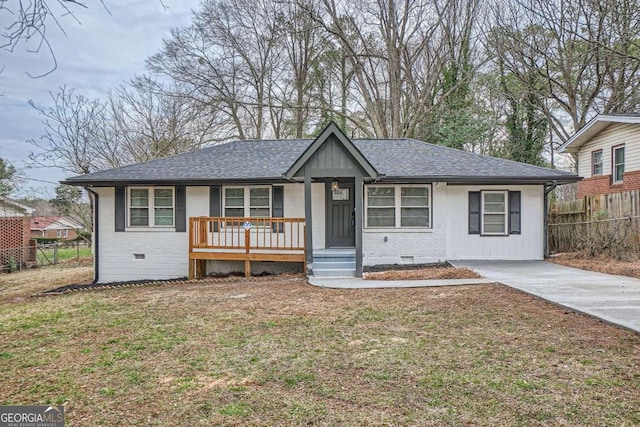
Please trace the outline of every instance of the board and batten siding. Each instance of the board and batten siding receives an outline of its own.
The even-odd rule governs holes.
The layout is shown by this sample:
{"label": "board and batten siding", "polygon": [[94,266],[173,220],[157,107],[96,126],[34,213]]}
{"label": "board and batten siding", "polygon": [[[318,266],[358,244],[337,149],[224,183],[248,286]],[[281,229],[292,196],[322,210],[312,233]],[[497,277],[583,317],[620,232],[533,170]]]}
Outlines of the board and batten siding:
{"label": "board and batten siding", "polygon": [[[188,276],[188,253],[189,249],[188,232],[177,232],[173,229],[164,229],[145,228],[137,230],[128,229],[124,232],[115,232],[115,189],[111,187],[93,188],[99,196],[99,283],[105,283],[119,281],[154,279],[166,279],[184,277]],[[186,187],[186,212],[187,218],[195,216],[209,216],[209,187]],[[136,259],[135,254],[143,254],[145,259]]]}
{"label": "board and batten siding", "polygon": [[421,264],[445,261],[446,253],[447,199],[447,187],[445,183],[435,183],[431,185],[432,196],[431,201],[432,227],[428,229],[390,228],[363,228],[363,266],[370,266],[384,264]]}
{"label": "board and batten siding", "polygon": [[[314,249],[323,249],[325,246],[325,220],[325,185],[322,181],[318,183],[312,183],[312,208],[313,216],[312,220],[313,234],[313,245]],[[304,184],[284,184],[284,217],[293,218],[305,218],[304,193]]]}
{"label": "board and batten siding", "polygon": [[612,171],[612,147],[625,143],[625,172],[640,170],[640,126],[636,124],[616,123],[609,126],[593,138],[588,142],[581,146],[578,155],[578,175],[582,177],[588,178],[592,176],[591,164],[592,158],[592,152],[601,149],[603,150],[603,175],[611,175]]}
{"label": "board and batten siding", "polygon": [[[499,186],[447,186],[447,229],[446,258],[450,260],[539,260],[544,258],[544,186],[540,185],[519,186],[513,185]],[[492,190],[521,191],[521,234],[513,234],[506,236],[485,236],[468,233],[469,191],[489,191]]]}

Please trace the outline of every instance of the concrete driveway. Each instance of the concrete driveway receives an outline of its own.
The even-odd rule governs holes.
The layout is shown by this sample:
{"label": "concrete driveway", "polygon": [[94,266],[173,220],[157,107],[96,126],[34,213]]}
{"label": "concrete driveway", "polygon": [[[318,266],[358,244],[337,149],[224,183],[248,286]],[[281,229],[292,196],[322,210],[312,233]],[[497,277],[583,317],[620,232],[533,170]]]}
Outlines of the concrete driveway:
{"label": "concrete driveway", "polygon": [[562,266],[543,261],[450,261],[454,266],[470,268],[486,278],[567,307],[596,317],[608,322],[628,328],[640,333],[640,279],[593,272]]}

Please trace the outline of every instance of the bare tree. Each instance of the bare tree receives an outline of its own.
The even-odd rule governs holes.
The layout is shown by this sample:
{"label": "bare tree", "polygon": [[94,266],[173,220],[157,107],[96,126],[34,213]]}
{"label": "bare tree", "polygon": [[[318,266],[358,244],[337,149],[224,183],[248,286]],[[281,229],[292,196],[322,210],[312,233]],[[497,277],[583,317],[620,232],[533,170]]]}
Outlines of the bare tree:
{"label": "bare tree", "polygon": [[249,138],[263,138],[267,124],[267,109],[273,81],[278,75],[278,70],[283,54],[277,42],[280,37],[278,25],[278,6],[271,1],[227,0],[218,1],[208,0],[203,3],[202,9],[195,14],[193,24],[189,27],[173,31],[171,39],[165,41],[162,51],[148,60],[151,70],[167,75],[184,86],[192,99],[213,109],[217,108],[227,120],[222,129],[226,129],[226,137]]}
{"label": "bare tree", "polygon": [[[453,6],[460,4],[452,0],[440,0],[415,2],[408,0],[371,0],[341,1],[321,0],[319,11],[313,18],[341,45],[353,70],[355,95],[352,100],[354,113],[362,113],[364,121],[358,119],[358,114],[351,114],[347,119],[367,135],[371,132],[378,137],[399,137],[413,135],[416,127],[429,113],[439,98],[437,91],[438,81],[446,64],[453,57],[445,36],[459,37],[461,28],[450,25],[461,17],[456,15],[456,20],[446,20]],[[457,11],[463,13],[463,8]]]}
{"label": "bare tree", "polygon": [[636,34],[640,33],[640,21],[634,16],[640,5],[636,0],[626,0],[621,9],[619,2],[597,2],[590,0],[565,1],[559,0],[512,0],[496,5],[495,12],[496,26],[491,34],[489,48],[505,65],[506,69],[520,80],[523,85],[529,85],[531,72],[535,73],[546,82],[544,88],[536,87],[527,88],[540,94],[546,100],[543,107],[549,122],[560,143],[585,124],[595,113],[623,112],[636,110],[640,99],[640,61],[633,59],[634,43],[626,39],[631,33]]}
{"label": "bare tree", "polygon": [[188,97],[183,97],[178,87],[168,87],[153,80],[148,76],[136,76],[128,84],[124,84],[108,93],[108,107],[109,123],[105,124],[105,137],[115,141],[121,155],[119,162],[127,163],[140,162],[196,150],[214,141],[212,136],[215,119],[215,111],[211,113],[202,105],[191,102]]}
{"label": "bare tree", "polygon": [[31,159],[37,164],[45,166],[55,166],[71,173],[84,174],[111,167],[119,166],[117,147],[113,146],[109,140],[100,140],[100,126],[106,121],[107,111],[106,104],[98,100],[91,100],[66,87],[61,87],[58,93],[50,93],[53,105],[47,108],[36,105],[33,101],[29,101],[30,105],[38,111],[44,126],[44,134],[38,139],[29,140],[40,152],[31,155]]}
{"label": "bare tree", "polygon": [[40,139],[28,141],[40,150],[31,155],[32,161],[43,166],[57,166],[71,173],[85,174],[105,169],[196,150],[214,141],[211,127],[215,125],[215,117],[200,105],[193,106],[188,97],[181,96],[178,87],[167,88],[146,76],[140,76],[110,92],[106,101],[91,100],[66,87],[62,87],[57,94],[51,94],[53,105],[49,107],[41,107],[30,101],[31,105],[40,113],[44,127],[44,134]]}
{"label": "bare tree", "polygon": [[[0,0],[0,17],[4,17],[5,22],[8,22],[0,36],[0,48],[13,52],[17,46],[23,43],[28,44],[30,52],[40,52],[43,48],[49,53],[53,63],[50,70],[40,75],[32,75],[27,72],[30,77],[43,77],[53,72],[57,67],[57,63],[53,48],[48,40],[47,33],[50,26],[54,26],[64,33],[64,29],[60,21],[60,17],[69,17],[76,21],[80,22],[76,16],[76,11],[80,8],[87,8],[84,2],[73,0],[31,0],[27,1],[19,0],[10,2],[6,0]],[[101,0],[102,6],[107,8]]]}

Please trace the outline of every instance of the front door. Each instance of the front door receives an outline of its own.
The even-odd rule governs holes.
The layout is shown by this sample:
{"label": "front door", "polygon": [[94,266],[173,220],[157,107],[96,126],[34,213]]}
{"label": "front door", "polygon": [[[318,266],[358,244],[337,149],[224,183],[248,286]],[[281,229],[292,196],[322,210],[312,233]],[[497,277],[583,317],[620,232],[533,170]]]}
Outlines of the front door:
{"label": "front door", "polygon": [[339,190],[333,192],[331,188],[331,183],[327,183],[326,187],[327,201],[327,215],[326,219],[327,235],[327,247],[355,247],[355,218],[354,183],[339,182]]}

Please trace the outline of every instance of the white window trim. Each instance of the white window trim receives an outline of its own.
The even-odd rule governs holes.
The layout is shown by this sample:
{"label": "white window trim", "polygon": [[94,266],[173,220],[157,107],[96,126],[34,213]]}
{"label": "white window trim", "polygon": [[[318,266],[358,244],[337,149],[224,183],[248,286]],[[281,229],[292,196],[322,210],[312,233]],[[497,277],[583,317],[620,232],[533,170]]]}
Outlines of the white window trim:
{"label": "white window trim", "polygon": [[[623,183],[624,175],[624,169],[626,161],[626,154],[625,145],[620,145],[612,147],[612,184],[619,184]],[[616,151],[622,149],[624,154],[625,160],[621,163],[623,170],[623,176],[621,180],[616,180],[617,172]]]}
{"label": "white window trim", "polygon": [[[509,235],[509,223],[508,225],[509,217],[509,190],[491,190],[489,191],[481,191],[481,203],[480,207],[481,223],[481,227],[480,234],[488,236],[502,236]],[[485,194],[504,194],[504,210],[502,213],[496,212],[485,212]],[[504,232],[485,232],[485,214],[496,215],[500,214],[504,215]]]}
{"label": "white window trim", "polygon": [[[250,212],[251,208],[250,203],[250,190],[253,189],[264,188],[268,189],[269,201],[269,213],[268,217],[272,217],[273,209],[273,204],[271,186],[265,185],[261,185],[257,186],[224,186],[222,189],[222,216],[225,217],[227,208],[226,203],[226,193],[227,189],[244,189],[244,203],[243,207],[244,211],[244,217],[250,218]],[[235,206],[231,208],[240,208],[239,206]],[[257,218],[263,218],[262,216]]]}
{"label": "white window trim", "polygon": [[[432,209],[433,190],[431,184],[400,184],[392,185],[388,184],[386,185],[369,185],[365,186],[364,197],[364,216],[365,228],[366,228],[372,231],[383,230],[396,230],[400,229],[405,230],[433,230],[432,220],[433,216]],[[428,188],[428,194],[429,223],[429,227],[401,226],[401,188],[407,188],[409,187],[413,187]],[[394,188],[395,227],[385,226],[368,226],[368,188]]]}
{"label": "white window trim", "polygon": [[[591,175],[594,176],[602,176],[604,173],[604,152],[602,149],[598,149],[591,152]],[[600,164],[600,173],[595,174],[595,168],[596,164]],[[600,155],[600,162],[598,163],[595,162],[595,156],[598,152]]]}
{"label": "white window trim", "polygon": [[[132,186],[127,188],[126,208],[127,214],[127,227],[134,230],[155,229],[175,229],[175,220],[176,206],[175,188],[170,186]],[[148,190],[149,199],[148,212],[148,226],[137,226],[131,225],[130,215],[132,206],[131,205],[131,191],[136,189],[144,189]],[[172,191],[172,203],[171,208],[173,211],[173,225],[155,225],[155,203],[154,198],[156,189],[167,189]],[[168,208],[168,206],[163,206],[159,208]]]}

